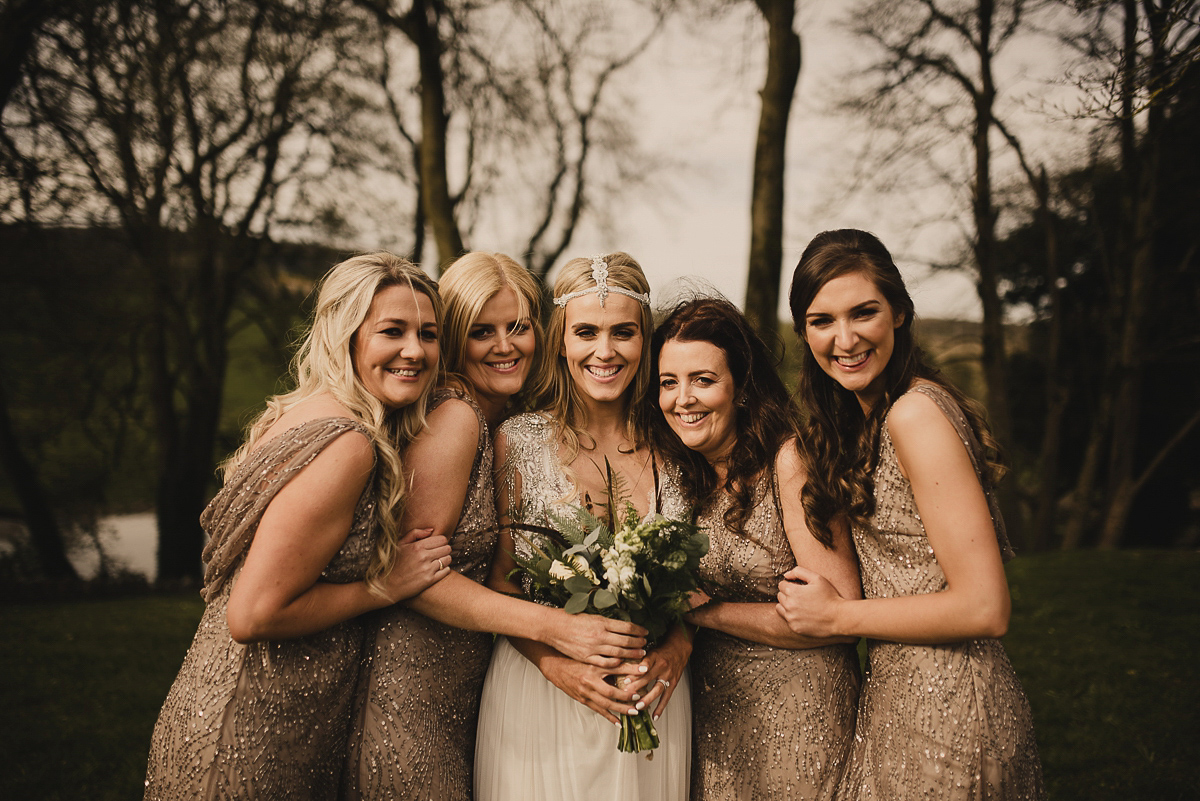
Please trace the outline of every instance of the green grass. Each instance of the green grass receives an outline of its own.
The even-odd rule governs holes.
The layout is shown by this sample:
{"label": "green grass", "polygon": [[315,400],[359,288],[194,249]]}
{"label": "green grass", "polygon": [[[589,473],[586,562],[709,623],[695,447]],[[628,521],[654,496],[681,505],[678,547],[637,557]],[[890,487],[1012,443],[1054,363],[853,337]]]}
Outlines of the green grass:
{"label": "green grass", "polygon": [[[1006,646],[1030,697],[1051,801],[1167,801],[1196,798],[1200,779],[1200,739],[1196,736],[1200,699],[1196,667],[1200,642],[1200,552],[1083,552],[1022,557],[1008,567],[1015,608]],[[120,600],[0,606],[0,706],[5,715],[0,731],[0,799],[140,799],[149,738],[159,708],[191,638],[202,608],[199,599],[161,596]]]}
{"label": "green grass", "polygon": [[0,708],[5,711],[0,733],[0,799],[114,801],[141,798],[150,736],[160,707],[194,633],[204,606],[196,593],[186,597],[143,597],[120,600],[0,606]]}
{"label": "green grass", "polygon": [[1051,799],[1152,799],[1162,801],[1197,798],[1200,785],[1200,684],[1196,667],[1200,653],[1200,554],[1193,551],[1055,553],[1019,558],[1008,567],[1015,612],[1005,644],[1030,698]]}

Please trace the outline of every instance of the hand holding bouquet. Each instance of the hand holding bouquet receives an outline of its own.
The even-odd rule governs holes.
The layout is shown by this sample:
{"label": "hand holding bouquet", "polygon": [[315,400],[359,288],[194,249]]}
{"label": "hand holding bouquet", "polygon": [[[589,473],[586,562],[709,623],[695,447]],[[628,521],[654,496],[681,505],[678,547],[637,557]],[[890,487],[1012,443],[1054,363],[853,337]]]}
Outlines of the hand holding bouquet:
{"label": "hand holding bouquet", "polygon": [[[526,555],[514,554],[518,572],[525,573],[527,590],[535,600],[552,603],[572,614],[587,612],[635,623],[647,629],[649,645],[659,641],[689,610],[689,595],[697,588],[695,570],[709,547],[708,535],[691,521],[665,519],[660,514],[644,523],[631,503],[619,500],[619,487],[606,460],[607,484],[606,521],[582,506],[572,506],[572,515],[551,517],[552,527],[513,523],[514,535],[530,546]],[[623,715],[618,749],[627,752],[646,751],[660,744],[648,709],[633,715]]]}

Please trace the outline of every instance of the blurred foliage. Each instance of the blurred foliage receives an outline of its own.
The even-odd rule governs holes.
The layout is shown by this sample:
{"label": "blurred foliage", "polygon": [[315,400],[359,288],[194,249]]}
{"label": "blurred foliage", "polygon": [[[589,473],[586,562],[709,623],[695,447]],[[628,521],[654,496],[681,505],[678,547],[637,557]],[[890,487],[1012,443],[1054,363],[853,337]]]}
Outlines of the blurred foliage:
{"label": "blurred foliage", "polygon": [[[7,254],[0,275],[0,369],[4,370],[9,407],[22,448],[36,465],[54,507],[69,532],[88,527],[97,515],[144,510],[154,506],[157,464],[140,339],[145,338],[149,301],[119,237],[104,229],[42,229],[0,225],[0,248]],[[306,297],[318,277],[344,255],[324,247],[272,243],[264,269],[232,317],[229,379],[225,387],[215,458],[220,459],[237,448],[245,425],[261,407],[266,397],[283,386],[292,344],[307,313]],[[0,509],[16,510],[17,502],[6,477],[0,470]]]}

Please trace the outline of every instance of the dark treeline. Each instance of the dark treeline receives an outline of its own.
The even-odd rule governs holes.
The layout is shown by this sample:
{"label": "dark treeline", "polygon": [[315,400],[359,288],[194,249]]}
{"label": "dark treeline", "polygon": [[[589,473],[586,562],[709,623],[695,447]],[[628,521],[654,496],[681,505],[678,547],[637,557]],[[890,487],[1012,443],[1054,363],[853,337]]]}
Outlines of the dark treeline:
{"label": "dark treeline", "polygon": [[[782,270],[786,133],[805,34],[791,1],[735,4],[617,0],[586,15],[571,4],[516,0],[484,5],[446,0],[9,0],[0,6],[0,253],[0,414],[1,506],[33,533],[31,550],[3,559],[4,570],[71,578],[64,542],[94,532],[98,514],[152,506],[158,518],[160,579],[196,579],[202,538],[196,517],[214,487],[216,461],[236,445],[244,413],[275,388],[310,283],[342,255],[366,242],[440,265],[474,245],[479,220],[524,208],[521,255],[533,273],[543,277],[568,249],[582,220],[605,215],[655,172],[614,87],[675,14],[708,25],[738,7],[760,28],[766,60],[754,174],[747,312],[769,330]],[[977,342],[978,395],[986,400],[1012,466],[1004,501],[1016,541],[1028,549],[1195,544],[1200,480],[1191,457],[1200,439],[1200,206],[1199,11],[1183,0],[863,2],[848,27],[878,55],[864,92],[841,110],[917,144],[960,138],[970,163],[955,181],[965,225],[961,267],[974,271],[983,311]],[[997,102],[1004,90],[992,67],[1009,43],[1036,34],[1072,55],[1086,133],[1058,163],[1032,152]],[[1014,306],[1033,311],[1019,343],[1002,319]],[[995,161],[1020,165],[1001,179]]]}

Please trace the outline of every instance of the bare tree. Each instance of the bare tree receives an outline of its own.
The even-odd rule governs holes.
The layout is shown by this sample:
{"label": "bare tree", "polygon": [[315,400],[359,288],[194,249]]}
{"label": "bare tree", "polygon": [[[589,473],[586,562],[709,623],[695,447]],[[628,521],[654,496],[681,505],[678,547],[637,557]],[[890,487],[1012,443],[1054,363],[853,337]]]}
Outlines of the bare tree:
{"label": "bare tree", "polygon": [[146,318],[130,321],[142,345],[159,459],[156,504],[159,533],[159,579],[196,578],[203,535],[197,522],[212,476],[214,447],[228,359],[228,339],[235,309],[260,263],[273,224],[289,212],[288,200],[327,163],[317,144],[330,129],[348,121],[337,105],[336,78],[339,61],[353,41],[353,31],[341,29],[343,4],[335,0],[248,2],[185,0],[114,0],[82,5],[40,41],[22,95],[23,127],[13,138],[28,151],[52,146],[61,167],[54,181],[44,180],[33,190],[48,196],[66,185],[88,196],[85,222],[114,224],[122,231],[143,273],[148,300]]}
{"label": "bare tree", "polygon": [[745,302],[745,312],[750,322],[769,342],[777,335],[779,292],[783,244],[786,139],[792,103],[801,68],[801,40],[794,30],[795,0],[754,0],[767,25],[767,72],[760,95],[761,103],[753,172],[751,207],[751,240]]}
{"label": "bare tree", "polygon": [[982,364],[988,388],[988,406],[991,423],[1002,443],[1010,441],[1011,421],[1006,393],[1007,375],[1003,317],[995,260],[997,213],[994,197],[992,134],[997,130],[996,107],[997,93],[993,66],[996,56],[1023,28],[1031,3],[1026,0],[908,0],[892,2],[869,1],[854,17],[853,30],[880,48],[880,59],[868,69],[877,78],[862,106],[866,112],[906,126],[913,136],[928,136],[930,125],[969,142],[972,164],[969,178],[971,231],[970,242],[982,311]]}
{"label": "bare tree", "polygon": [[[382,30],[376,76],[384,92],[384,106],[398,145],[390,161],[414,189],[413,255],[420,260],[426,227],[432,232],[440,267],[460,254],[473,234],[476,222],[490,210],[493,227],[503,205],[519,204],[523,213],[514,228],[525,231],[520,255],[534,274],[543,277],[569,246],[586,214],[603,208],[604,186],[594,179],[602,164],[620,173],[625,191],[645,177],[647,164],[640,160],[628,116],[610,100],[616,78],[644,52],[659,32],[671,4],[628,2],[625,11],[638,14],[632,25],[605,2],[568,10],[543,0],[518,0],[482,5],[460,2],[417,2],[405,7],[387,0],[357,0],[374,14]],[[386,34],[398,30],[416,55],[405,54]],[[417,65],[415,82],[406,67]]]}
{"label": "bare tree", "polygon": [[1111,304],[1111,329],[1104,339],[1107,361],[1105,386],[1097,403],[1085,461],[1074,491],[1075,510],[1064,537],[1065,548],[1081,542],[1089,505],[1102,472],[1107,475],[1099,547],[1116,548],[1123,539],[1134,500],[1165,459],[1200,423],[1200,410],[1184,418],[1165,442],[1155,444],[1146,459],[1141,407],[1148,342],[1147,324],[1165,275],[1194,270],[1200,243],[1194,229],[1177,262],[1164,264],[1165,256],[1157,251],[1163,215],[1163,191],[1170,167],[1167,132],[1172,124],[1171,112],[1185,103],[1200,80],[1200,10],[1192,0],[1123,0],[1085,4],[1081,10],[1092,18],[1086,33],[1073,41],[1088,58],[1080,84],[1094,101],[1088,112],[1115,130],[1120,174],[1121,214],[1105,270]]}
{"label": "bare tree", "polygon": [[[946,186],[970,186],[967,236],[982,310],[981,357],[990,423],[999,441],[1007,447],[1012,444],[1012,423],[1008,393],[1008,360],[1005,343],[1004,314],[996,255],[998,211],[995,188],[993,135],[1001,130],[996,108],[998,96],[994,65],[1003,48],[1028,29],[1029,17],[1038,0],[869,0],[852,15],[851,30],[876,47],[879,55],[866,70],[871,82],[865,94],[849,104],[878,125],[889,127],[932,164]],[[939,138],[952,146],[962,146],[969,154],[969,169],[963,174],[954,158],[938,164],[929,140]],[[1000,500],[1012,534],[1021,530],[1014,486],[1007,482],[1000,487]]]}

